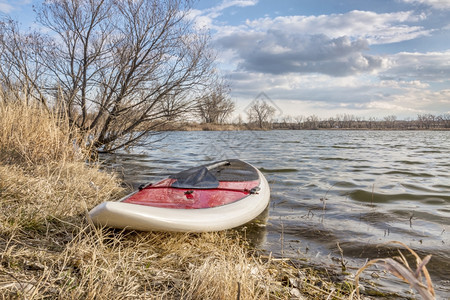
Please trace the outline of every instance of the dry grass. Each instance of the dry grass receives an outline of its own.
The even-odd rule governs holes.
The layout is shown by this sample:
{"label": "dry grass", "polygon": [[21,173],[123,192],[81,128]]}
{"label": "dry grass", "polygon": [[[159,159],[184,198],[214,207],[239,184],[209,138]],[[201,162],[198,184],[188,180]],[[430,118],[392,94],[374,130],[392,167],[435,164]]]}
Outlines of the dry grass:
{"label": "dry grass", "polygon": [[49,113],[38,106],[28,106],[20,102],[16,102],[10,103],[0,102],[0,160],[4,163],[11,163],[25,165],[45,164],[49,162],[59,162],[79,160],[85,157],[89,153],[79,144],[82,144],[82,139],[75,129],[70,126],[67,118],[60,118],[54,113]]}
{"label": "dry grass", "polygon": [[239,283],[241,299],[254,299],[267,298],[269,294],[279,289],[265,265],[254,260],[240,241],[224,233],[213,233],[197,235],[185,234],[122,232],[92,227],[85,221],[85,202],[88,206],[115,196],[120,190],[111,176],[106,174],[94,176],[97,170],[78,170],[71,163],[65,170],[50,174],[40,168],[30,176],[23,171],[4,166],[0,168],[1,185],[2,225],[0,236],[1,261],[0,274],[0,294],[7,297],[81,299],[123,299],[128,298],[171,299],[236,299]]}
{"label": "dry grass", "polygon": [[[38,192],[30,196],[11,197],[24,181],[16,180],[24,175],[21,173],[13,178],[2,192],[2,205],[23,200],[13,206],[4,205],[5,219],[0,220],[2,225],[0,239],[1,259],[0,276],[0,294],[7,297],[81,299],[123,299],[127,298],[166,299],[236,299],[240,285],[240,299],[256,299],[267,298],[274,293],[287,296],[271,274],[269,265],[256,260],[239,240],[226,233],[190,234],[122,232],[95,228],[86,223],[83,205],[68,206],[64,199],[84,198],[86,203],[93,200],[84,193],[69,191],[61,197],[59,208],[54,207],[36,198]],[[101,189],[97,190],[90,185],[90,177],[83,183],[93,189],[92,194],[108,197]],[[41,179],[29,180],[31,191],[37,186],[43,186]],[[61,190],[69,190],[73,183],[65,186],[60,177]],[[99,186],[103,182],[96,180],[95,184]],[[51,194],[48,188],[44,194]],[[56,195],[62,191],[55,191]]]}
{"label": "dry grass", "polygon": [[[399,250],[399,256],[394,258],[380,258],[371,260],[358,270],[355,277],[356,291],[359,297],[359,277],[363,271],[372,265],[381,263],[386,270],[392,274],[410,285],[422,298],[422,299],[431,300],[435,299],[435,293],[430,275],[426,267],[426,265],[431,258],[431,254],[427,256],[422,260],[416,252],[403,243],[398,241],[392,241],[388,243],[398,244],[406,248],[415,259],[416,263],[416,267],[413,271],[409,265],[408,261],[403,254]],[[425,278],[425,285],[424,281]]]}
{"label": "dry grass", "polygon": [[335,284],[319,275],[312,269],[300,268],[288,261],[261,256],[248,247],[240,235],[233,231],[214,233],[193,234],[128,232],[94,227],[89,224],[86,217],[87,209],[103,201],[121,198],[124,192],[119,179],[115,175],[100,171],[95,164],[86,165],[90,150],[84,148],[76,131],[68,125],[67,121],[38,108],[17,103],[9,104],[0,103],[0,217],[0,298],[5,299],[280,299],[345,299],[351,296],[352,284]]}
{"label": "dry grass", "polygon": [[96,228],[90,225],[86,218],[87,209],[103,201],[119,198],[124,192],[116,176],[102,172],[94,165],[87,166],[85,161],[88,150],[74,147],[73,139],[78,135],[66,123],[41,109],[17,104],[0,104],[0,210],[0,297],[8,298],[40,299],[44,298],[79,299],[132,299],[136,298],[157,299],[286,299],[289,294],[276,278],[278,273],[272,270],[271,261],[263,262],[249,250],[241,240],[229,232],[200,234],[148,233],[124,232]]}
{"label": "dry grass", "polygon": [[[34,246],[31,238],[25,242],[14,239],[10,241],[2,261],[8,262],[12,275],[3,272],[1,281],[8,284],[2,291],[6,295],[24,295],[29,298],[102,299],[237,299],[239,282],[241,287],[240,293],[241,299],[257,299],[266,298],[275,291],[271,284],[271,279],[265,266],[254,262],[236,242],[223,234],[204,234],[197,236],[187,234],[125,233],[111,232],[86,227],[76,233],[67,232],[71,238],[65,245],[54,245],[62,251],[49,251],[49,246],[43,251]],[[217,246],[217,240],[223,241],[228,247]]]}

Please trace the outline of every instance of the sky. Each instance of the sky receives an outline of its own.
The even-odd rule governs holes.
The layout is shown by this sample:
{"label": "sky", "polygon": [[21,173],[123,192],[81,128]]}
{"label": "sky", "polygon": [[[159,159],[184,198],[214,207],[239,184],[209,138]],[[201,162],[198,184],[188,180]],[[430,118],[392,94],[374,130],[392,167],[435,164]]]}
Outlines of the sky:
{"label": "sky", "polygon": [[[217,54],[217,69],[230,83],[232,99],[238,104],[236,114],[244,114],[249,104],[262,97],[276,108],[277,117],[314,115],[324,118],[347,114],[365,118],[395,115],[399,119],[416,118],[418,114],[431,114],[438,115],[450,113],[450,0],[350,0],[344,1],[334,0],[226,0],[216,1],[198,0],[189,15],[197,28],[210,31],[211,43]],[[34,18],[31,7],[37,0],[0,0],[0,10],[25,23]]]}

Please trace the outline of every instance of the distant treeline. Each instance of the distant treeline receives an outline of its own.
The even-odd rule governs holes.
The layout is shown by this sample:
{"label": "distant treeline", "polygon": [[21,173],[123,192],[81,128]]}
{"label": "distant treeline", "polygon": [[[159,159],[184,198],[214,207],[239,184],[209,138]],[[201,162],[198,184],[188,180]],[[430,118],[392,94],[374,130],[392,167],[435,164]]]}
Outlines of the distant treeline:
{"label": "distant treeline", "polygon": [[293,117],[289,116],[284,117],[279,120],[272,122],[269,127],[272,129],[292,129],[296,130],[309,129],[386,129],[409,130],[450,129],[450,114],[435,115],[431,114],[419,114],[416,119],[412,119],[398,120],[396,116],[393,115],[385,117],[381,119],[374,118],[364,119],[364,118],[348,114],[339,115],[325,119],[320,119],[318,116],[314,115],[306,117],[300,116]]}

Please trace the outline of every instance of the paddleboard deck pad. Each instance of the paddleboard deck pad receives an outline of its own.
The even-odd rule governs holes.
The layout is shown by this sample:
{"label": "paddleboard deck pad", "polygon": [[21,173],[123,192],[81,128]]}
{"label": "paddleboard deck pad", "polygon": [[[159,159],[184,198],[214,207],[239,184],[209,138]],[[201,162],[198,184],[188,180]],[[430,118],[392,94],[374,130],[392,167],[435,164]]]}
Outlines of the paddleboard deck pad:
{"label": "paddleboard deck pad", "polygon": [[270,191],[267,181],[261,172],[251,165],[240,160],[226,160],[200,166],[182,171],[154,184],[148,184],[142,187],[137,191],[116,202],[103,202],[89,212],[89,216],[95,225],[149,231],[173,231],[198,232],[224,230],[242,225],[258,216],[267,207],[270,196]]}

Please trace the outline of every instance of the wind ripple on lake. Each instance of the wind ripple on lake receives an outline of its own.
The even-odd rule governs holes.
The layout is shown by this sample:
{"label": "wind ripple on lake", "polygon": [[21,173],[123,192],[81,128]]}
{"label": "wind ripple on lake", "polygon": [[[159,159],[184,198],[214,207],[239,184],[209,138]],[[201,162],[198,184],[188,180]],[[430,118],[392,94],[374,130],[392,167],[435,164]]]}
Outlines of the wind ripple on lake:
{"label": "wind ripple on lake", "polygon": [[[138,149],[135,153],[145,153],[134,158],[132,154],[124,155],[124,177],[135,186],[147,181],[155,181],[164,175],[209,161],[230,158],[240,158],[253,164],[261,170],[268,180],[271,188],[271,203],[264,217],[267,221],[266,227],[255,226],[254,230],[262,248],[280,255],[298,257],[298,252],[321,264],[333,264],[329,257],[341,257],[335,243],[340,242],[346,259],[358,267],[368,258],[383,257],[387,253],[378,246],[393,239],[404,242],[422,255],[433,254],[429,266],[433,279],[438,283],[442,280],[449,280],[450,252],[450,131],[320,131],[296,131],[178,132],[168,133],[166,139],[153,144],[156,150]],[[450,298],[450,289],[438,284],[437,291],[445,298]]]}

